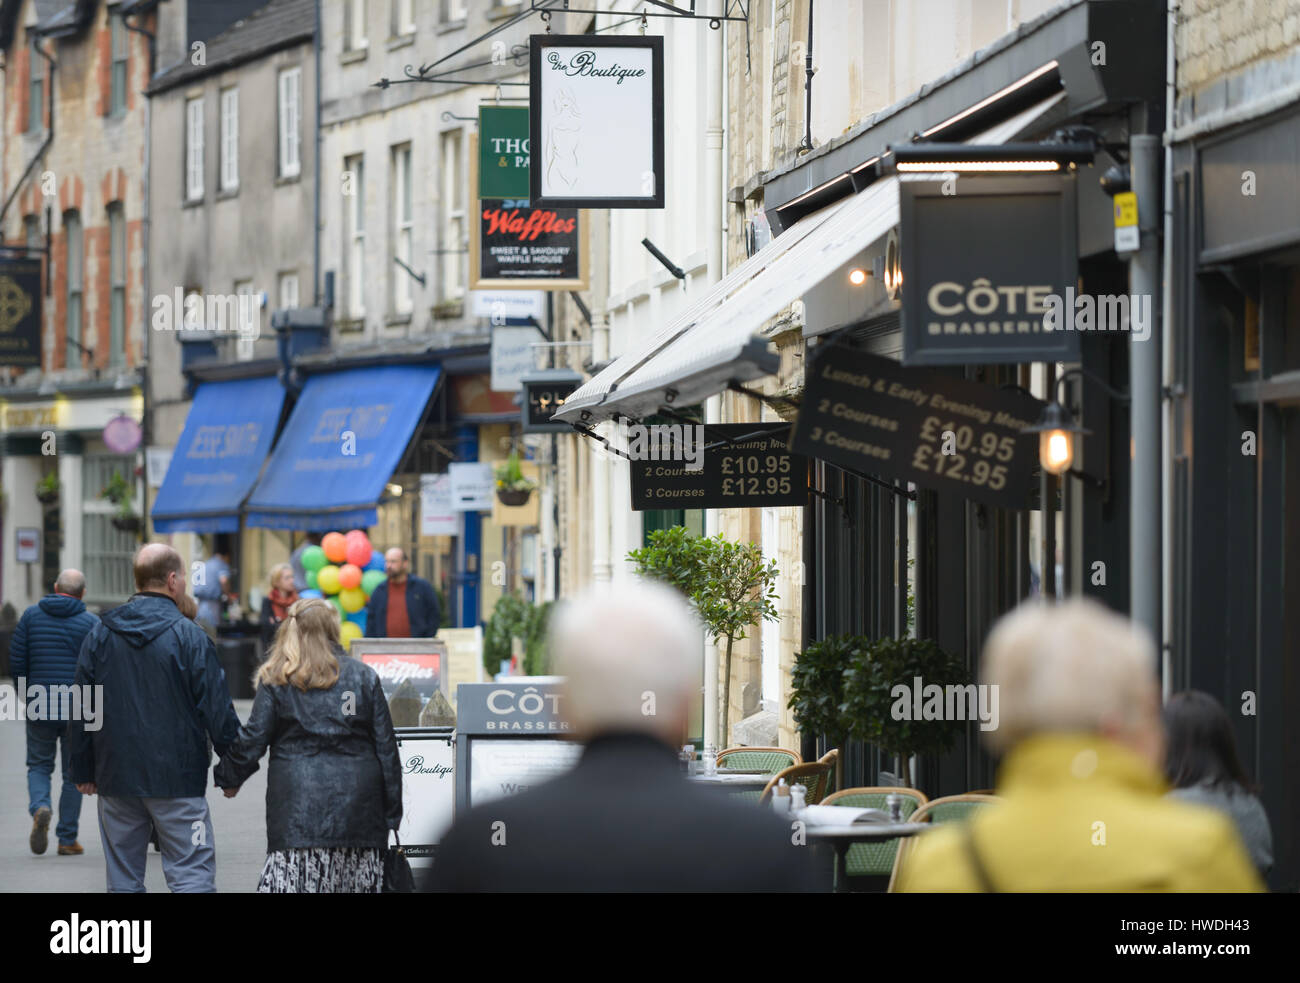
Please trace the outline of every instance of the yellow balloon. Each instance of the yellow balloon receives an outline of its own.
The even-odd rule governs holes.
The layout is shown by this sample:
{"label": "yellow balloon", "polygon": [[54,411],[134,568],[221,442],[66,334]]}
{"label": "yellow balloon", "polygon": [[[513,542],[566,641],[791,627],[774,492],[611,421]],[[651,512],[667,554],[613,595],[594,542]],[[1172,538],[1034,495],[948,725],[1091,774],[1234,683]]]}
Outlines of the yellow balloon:
{"label": "yellow balloon", "polygon": [[363,637],[363,633],[359,625],[351,621],[344,621],[340,629],[340,639],[342,644],[346,647],[355,639],[359,639]]}
{"label": "yellow balloon", "polygon": [[322,567],[317,574],[317,586],[324,594],[329,595],[338,593],[340,589],[339,578],[339,568],[333,564]]}
{"label": "yellow balloon", "polygon": [[339,599],[344,611],[350,614],[358,612],[364,607],[366,602],[364,592],[358,588],[348,588],[342,590],[339,594]]}

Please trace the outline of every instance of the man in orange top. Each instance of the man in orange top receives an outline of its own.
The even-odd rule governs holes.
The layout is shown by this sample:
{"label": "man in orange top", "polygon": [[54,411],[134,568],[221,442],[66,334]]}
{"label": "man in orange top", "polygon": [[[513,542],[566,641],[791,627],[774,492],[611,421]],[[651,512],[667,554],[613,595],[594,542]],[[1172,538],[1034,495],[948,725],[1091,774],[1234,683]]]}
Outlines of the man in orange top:
{"label": "man in orange top", "polygon": [[366,623],[366,637],[427,638],[435,636],[441,620],[437,597],[431,584],[421,578],[409,574],[409,563],[404,550],[394,546],[385,553],[385,567],[388,579],[376,587],[369,600]]}

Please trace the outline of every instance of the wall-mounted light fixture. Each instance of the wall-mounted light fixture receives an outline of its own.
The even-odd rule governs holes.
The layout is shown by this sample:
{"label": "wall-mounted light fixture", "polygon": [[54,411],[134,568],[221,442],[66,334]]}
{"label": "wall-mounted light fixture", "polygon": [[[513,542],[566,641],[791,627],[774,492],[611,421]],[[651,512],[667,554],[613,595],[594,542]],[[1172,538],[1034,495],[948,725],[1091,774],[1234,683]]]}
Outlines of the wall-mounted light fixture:
{"label": "wall-mounted light fixture", "polygon": [[1023,429],[1023,433],[1040,433],[1040,464],[1045,471],[1054,475],[1071,474],[1099,487],[1104,484],[1101,480],[1073,468],[1076,452],[1076,436],[1091,435],[1063,405],[1063,384],[1072,376],[1086,377],[1106,391],[1112,398],[1125,403],[1129,402],[1128,394],[1112,387],[1094,373],[1079,366],[1062,373],[1057,382],[1057,398],[1047,403],[1037,423]]}
{"label": "wall-mounted light fixture", "polygon": [[850,284],[854,286],[862,286],[870,275],[869,271],[859,268],[854,268],[849,272],[848,277]]}

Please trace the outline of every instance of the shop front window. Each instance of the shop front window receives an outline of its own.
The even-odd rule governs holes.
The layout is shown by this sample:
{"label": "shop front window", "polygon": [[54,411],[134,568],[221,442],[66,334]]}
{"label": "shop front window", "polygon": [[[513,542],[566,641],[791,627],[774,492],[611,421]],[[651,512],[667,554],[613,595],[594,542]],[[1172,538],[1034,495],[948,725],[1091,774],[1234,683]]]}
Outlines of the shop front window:
{"label": "shop front window", "polygon": [[98,495],[116,472],[133,482],[134,466],[132,457],[112,454],[87,454],[83,459],[82,530],[83,552],[83,570],[87,582],[86,602],[97,605],[110,605],[125,602],[134,592],[132,560],[138,543],[136,533],[117,530],[112,521],[118,508]]}

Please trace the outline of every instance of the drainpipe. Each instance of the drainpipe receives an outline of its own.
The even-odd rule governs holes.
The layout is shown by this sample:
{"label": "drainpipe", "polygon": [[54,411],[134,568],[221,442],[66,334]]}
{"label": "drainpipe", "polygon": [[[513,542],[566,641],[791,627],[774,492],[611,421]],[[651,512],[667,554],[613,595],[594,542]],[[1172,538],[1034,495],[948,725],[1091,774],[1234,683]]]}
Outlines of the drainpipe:
{"label": "drainpipe", "polygon": [[[1162,416],[1163,442],[1165,452],[1162,456],[1162,499],[1166,506],[1162,526],[1162,569],[1164,586],[1162,610],[1163,643],[1161,647],[1161,673],[1163,698],[1167,700],[1173,689],[1172,653],[1168,646],[1174,637],[1172,596],[1173,570],[1172,548],[1173,534],[1173,510],[1170,506],[1173,493],[1173,465],[1174,403],[1171,397],[1164,403]],[[1164,392],[1169,393],[1175,384],[1172,275],[1173,271],[1173,145],[1166,143],[1164,151],[1163,236],[1161,315],[1161,341]],[[1170,135],[1174,128],[1176,65],[1175,42],[1179,0],[1167,0],[1165,133]]]}
{"label": "drainpipe", "polygon": [[[707,276],[711,284],[721,279],[723,259],[722,232],[723,185],[724,175],[722,150],[724,130],[722,113],[723,67],[724,63],[722,30],[711,32],[706,43],[705,82],[707,105],[705,138],[706,170],[706,237],[709,244]],[[728,746],[726,735],[719,732],[722,716],[719,705],[719,658],[717,645],[706,640],[704,650],[704,722],[703,735],[706,743],[714,743],[719,749]],[[707,401],[706,420],[716,420],[720,417],[721,397],[712,397]]]}
{"label": "drainpipe", "polygon": [[[148,540],[149,492],[147,452],[152,440],[151,377],[150,363],[151,347],[150,314],[151,306],[151,277],[150,248],[151,236],[150,203],[151,171],[151,97],[145,94],[144,125],[145,133],[142,190],[142,275],[143,315],[142,362],[142,447],[144,451],[144,475],[142,484],[140,533],[142,540]],[[131,17],[141,11],[121,15],[124,27],[146,39],[148,56],[148,79],[152,81],[156,67],[156,36],[151,32],[133,23]]]}
{"label": "drainpipe", "polygon": [[315,7],[315,26],[313,42],[315,99],[315,156],[313,244],[313,305],[321,307],[320,256],[321,249],[320,240],[321,183],[321,149],[322,145],[321,120],[321,2],[316,2]]}
{"label": "drainpipe", "polygon": [[[1162,484],[1162,379],[1161,332],[1158,324],[1151,325],[1151,336],[1144,340],[1130,339],[1132,463],[1130,513],[1130,617],[1150,632],[1158,647],[1162,645],[1162,560],[1161,547],[1163,519]],[[1130,258],[1130,293],[1136,297],[1155,297],[1160,289],[1160,245],[1157,215],[1160,190],[1160,135],[1142,133],[1130,136],[1130,162],[1132,186],[1137,195],[1141,246]]]}
{"label": "drainpipe", "polygon": [[[608,453],[596,453],[593,445],[587,451],[592,454],[592,482],[593,490],[592,513],[593,539],[593,563],[592,576],[595,583],[608,583],[612,578],[610,512],[610,484],[613,476]],[[608,285],[607,279],[603,290],[596,293],[600,306],[592,314],[592,356],[594,365],[602,365],[609,360],[609,316],[605,307]]]}

